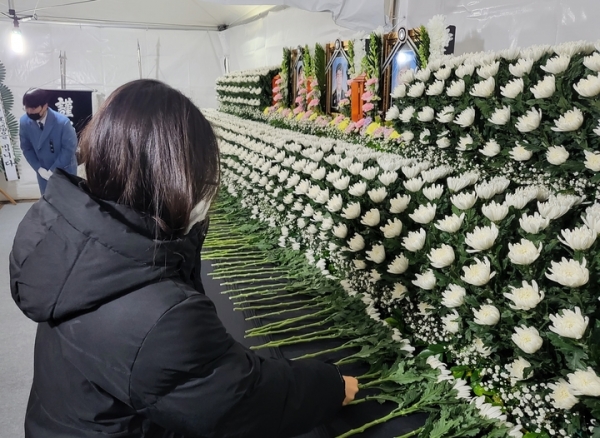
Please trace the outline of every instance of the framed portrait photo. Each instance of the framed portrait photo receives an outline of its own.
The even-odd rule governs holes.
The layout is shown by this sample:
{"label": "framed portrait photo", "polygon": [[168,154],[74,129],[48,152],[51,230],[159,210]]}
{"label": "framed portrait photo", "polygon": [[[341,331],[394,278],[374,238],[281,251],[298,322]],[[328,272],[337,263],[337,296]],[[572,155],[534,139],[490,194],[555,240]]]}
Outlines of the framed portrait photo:
{"label": "framed portrait photo", "polygon": [[348,95],[350,88],[348,83],[350,78],[349,63],[346,51],[347,49],[347,43],[338,42],[334,45],[330,44],[327,47],[327,64],[329,68],[327,71],[327,99],[326,110],[327,114],[340,112],[342,102],[349,99]]}
{"label": "framed portrait photo", "polygon": [[385,114],[391,105],[391,94],[396,86],[402,84],[402,76],[405,71],[410,70],[416,71],[419,68],[418,51],[417,47],[413,41],[414,34],[413,30],[408,31],[401,29],[401,36],[397,33],[390,33],[384,36],[384,57],[385,59],[383,72],[383,110]]}

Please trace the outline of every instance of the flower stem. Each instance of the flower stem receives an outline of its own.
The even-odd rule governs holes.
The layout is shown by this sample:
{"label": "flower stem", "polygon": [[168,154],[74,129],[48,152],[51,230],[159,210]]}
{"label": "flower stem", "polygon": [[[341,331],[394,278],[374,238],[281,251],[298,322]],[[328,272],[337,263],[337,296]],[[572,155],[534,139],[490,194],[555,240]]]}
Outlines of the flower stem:
{"label": "flower stem", "polygon": [[[279,303],[270,305],[263,305],[243,307],[238,307],[234,307],[235,312],[236,311],[259,310],[287,307],[292,305],[303,304],[307,302],[307,300],[299,300],[301,301],[296,301]],[[236,303],[236,306],[240,304]]]}
{"label": "flower stem", "polygon": [[249,320],[262,319],[268,317],[277,316],[286,313],[298,311],[307,309],[311,309],[316,308],[321,306],[320,302],[319,304],[314,304],[302,306],[301,307],[283,310],[277,312],[273,312],[261,315],[258,315],[246,318],[247,322]]}
{"label": "flower stem", "polygon": [[296,332],[305,329],[323,325],[323,321],[321,321],[310,324],[304,325],[305,326],[294,327],[286,329],[276,330],[272,330],[264,332],[252,333],[248,333],[244,336],[247,338],[252,337],[264,336],[294,332]]}
{"label": "flower stem", "polygon": [[279,321],[267,324],[263,326],[248,330],[248,333],[255,333],[259,332],[261,333],[273,329],[279,329],[293,324],[300,321],[317,317],[326,313],[332,309],[328,309],[324,309],[311,314],[304,315],[297,317],[288,319],[283,321]]}
{"label": "flower stem", "polygon": [[324,336],[305,337],[303,338],[289,338],[285,340],[281,341],[275,341],[262,344],[258,346],[253,346],[249,348],[255,350],[272,347],[274,348],[284,346],[294,345],[316,341],[321,340],[335,339],[339,337],[338,333],[330,335]]}
{"label": "flower stem", "polygon": [[291,278],[282,276],[281,277],[277,277],[259,278],[261,279],[253,278],[245,280],[238,280],[229,282],[221,283],[222,286],[227,286],[241,284],[247,284],[251,283],[268,281],[279,280],[286,280]]}
{"label": "flower stem", "polygon": [[421,427],[419,428],[401,436],[395,437],[396,438],[409,438],[417,435],[421,433],[424,429],[424,427]]}
{"label": "flower stem", "polygon": [[258,303],[272,301],[284,297],[290,297],[302,295],[306,295],[306,292],[298,292],[296,293],[286,294],[284,295],[274,294],[275,296],[263,298],[246,300],[242,301],[235,301],[240,296],[234,296],[229,298],[237,305],[242,305],[254,303]]}
{"label": "flower stem", "polygon": [[414,406],[409,408],[403,409],[395,409],[389,414],[376,420],[369,422],[358,428],[353,429],[343,434],[338,436],[337,438],[345,438],[361,433],[374,426],[381,424],[398,417],[407,415],[411,413],[415,412],[419,410],[419,405]]}
{"label": "flower stem", "polygon": [[353,345],[352,341],[344,344],[338,347],[330,348],[331,349],[322,350],[318,352],[307,354],[297,357],[290,359],[293,360],[298,360],[317,357],[324,354],[336,352],[344,350],[350,348],[358,346],[354,344]]}
{"label": "flower stem", "polygon": [[236,274],[235,271],[231,271],[231,273],[227,273],[216,271],[211,274],[209,274],[213,279],[218,280],[228,278],[245,278],[252,277],[256,278],[259,275],[264,275],[269,274],[269,275],[281,273],[287,273],[287,270],[268,270],[262,269],[264,270],[255,270],[257,271],[250,270],[246,270],[246,274]]}

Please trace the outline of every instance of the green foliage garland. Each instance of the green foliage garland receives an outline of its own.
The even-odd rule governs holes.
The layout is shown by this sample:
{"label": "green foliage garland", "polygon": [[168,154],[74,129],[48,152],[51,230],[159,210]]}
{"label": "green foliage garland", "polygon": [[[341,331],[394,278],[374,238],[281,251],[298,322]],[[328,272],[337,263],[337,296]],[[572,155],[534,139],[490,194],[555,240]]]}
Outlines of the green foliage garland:
{"label": "green foliage garland", "polygon": [[423,24],[419,29],[419,35],[420,33],[419,42],[419,46],[418,51],[420,67],[423,69],[427,67],[428,61],[430,54],[430,39],[429,34],[425,26]]}
{"label": "green foliage garland", "polygon": [[348,53],[349,65],[349,72],[352,77],[356,74],[354,63],[355,56],[354,43],[351,39],[348,44],[347,55]]}
{"label": "green foliage garland", "polygon": [[291,81],[289,80],[290,76],[291,66],[291,50],[288,48],[283,48],[283,58],[282,62],[280,75],[281,77],[280,92],[282,96],[282,106],[289,108],[291,105]]}
{"label": "green foliage garland", "polygon": [[318,86],[320,91],[320,105],[321,109],[326,107],[326,55],[323,46],[317,43],[315,46],[314,64],[315,76],[318,82]]}
{"label": "green foliage garland", "polygon": [[308,45],[306,45],[303,55],[304,67],[305,76],[308,78],[309,77],[314,77],[315,72],[314,69],[314,64],[313,59],[310,53],[310,50]]}

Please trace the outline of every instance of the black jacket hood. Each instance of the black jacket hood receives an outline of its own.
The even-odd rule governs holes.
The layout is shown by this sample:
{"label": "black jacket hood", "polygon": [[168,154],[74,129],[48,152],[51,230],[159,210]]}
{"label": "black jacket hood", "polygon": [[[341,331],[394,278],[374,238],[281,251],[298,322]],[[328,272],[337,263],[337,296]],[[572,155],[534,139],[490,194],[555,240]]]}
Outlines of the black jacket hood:
{"label": "black jacket hood", "polygon": [[85,180],[59,171],[49,181],[45,195],[28,212],[19,227],[10,257],[11,290],[13,298],[24,314],[36,322],[51,321],[63,321],[154,282],[175,278],[190,284],[201,292],[199,255],[208,220],[194,226],[186,236],[171,240],[156,240],[154,221],[129,207],[95,198],[87,192]]}

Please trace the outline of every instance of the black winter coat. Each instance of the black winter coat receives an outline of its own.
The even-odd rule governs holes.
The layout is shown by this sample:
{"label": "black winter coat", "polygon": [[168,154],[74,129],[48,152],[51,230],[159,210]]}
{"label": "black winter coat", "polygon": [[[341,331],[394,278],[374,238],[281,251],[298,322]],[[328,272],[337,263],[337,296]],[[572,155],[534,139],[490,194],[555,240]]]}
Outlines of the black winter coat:
{"label": "black winter coat", "polygon": [[50,180],[44,197],[31,208],[19,227],[10,258],[11,291],[15,302],[28,317],[39,323],[35,345],[34,377],[25,423],[26,438],[60,438],[107,437],[115,438],[232,437],[283,438],[310,430],[340,409],[344,396],[343,382],[334,366],[311,360],[293,362],[259,357],[233,340],[218,318],[213,304],[203,293],[199,279],[200,250],[204,234],[202,224],[197,224],[185,238],[168,241],[154,241],[153,223],[127,207],[93,198],[86,190],[84,180],[58,172]]}

